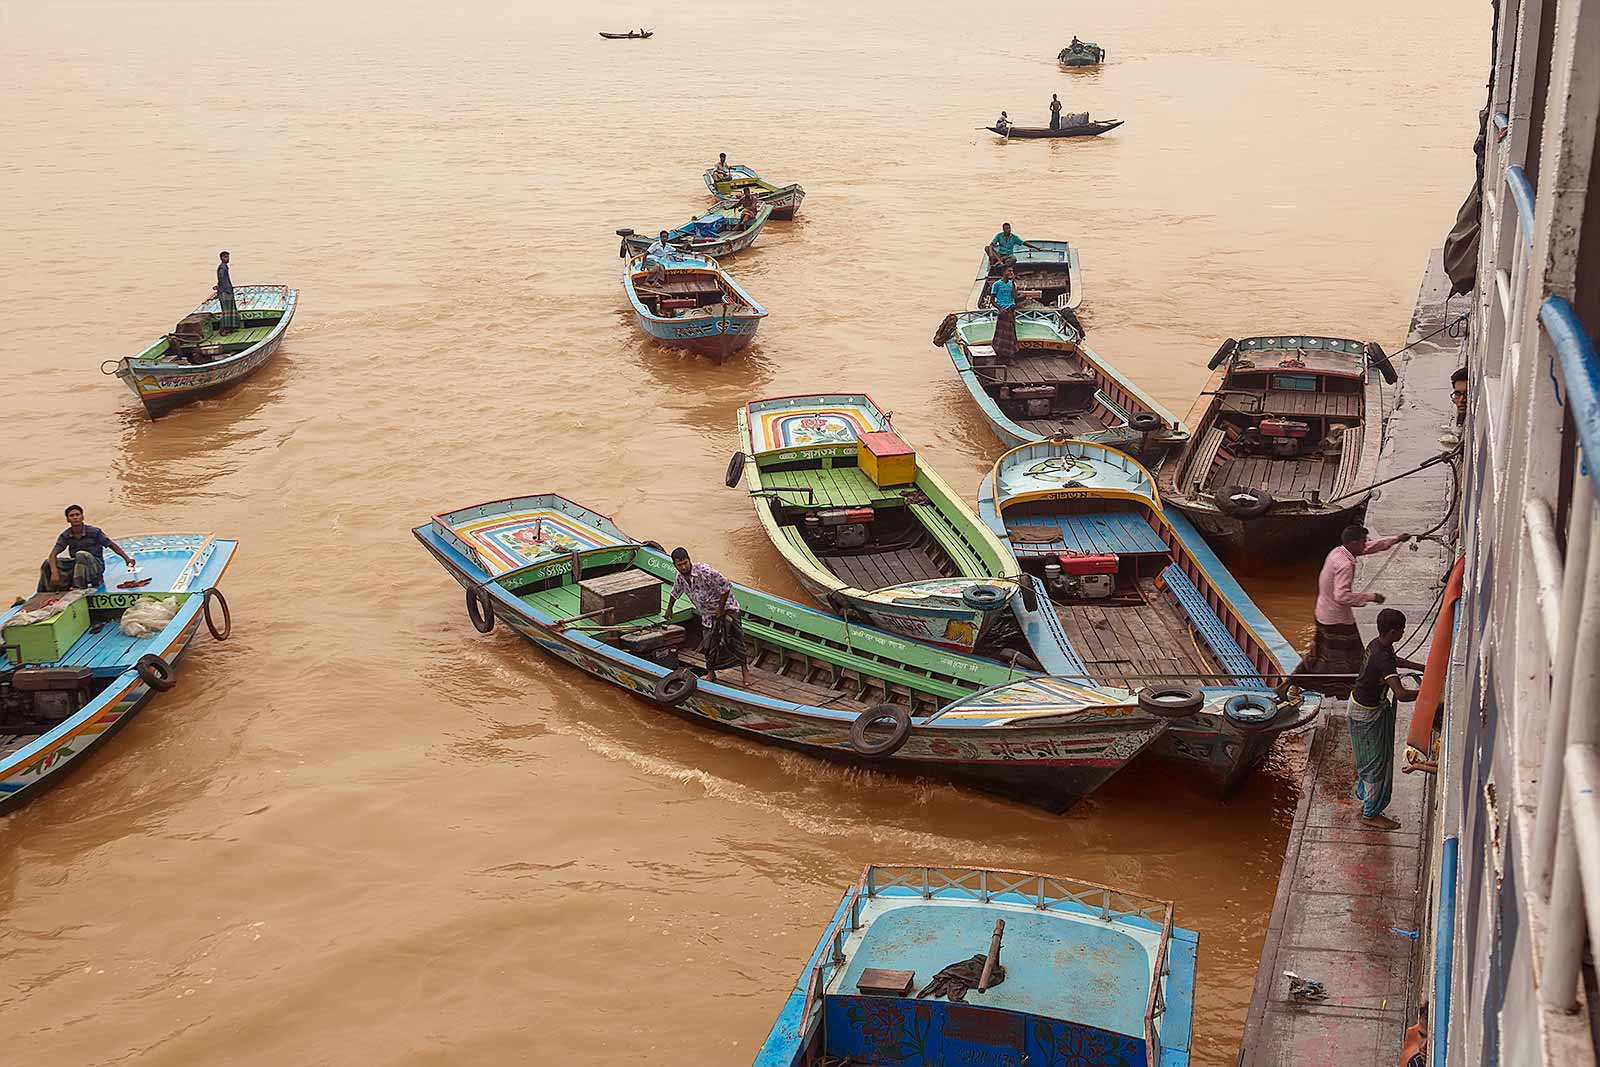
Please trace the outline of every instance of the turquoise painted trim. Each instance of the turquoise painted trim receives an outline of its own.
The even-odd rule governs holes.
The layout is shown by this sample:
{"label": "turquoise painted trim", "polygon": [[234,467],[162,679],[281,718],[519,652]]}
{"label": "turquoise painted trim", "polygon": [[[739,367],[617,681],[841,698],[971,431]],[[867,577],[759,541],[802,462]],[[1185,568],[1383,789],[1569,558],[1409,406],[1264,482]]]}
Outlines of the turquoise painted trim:
{"label": "turquoise painted trim", "polygon": [[1285,673],[1291,673],[1298,667],[1301,657],[1254,602],[1196,529],[1177,508],[1165,509],[1162,514],[1214,585],[1233,605],[1239,617],[1252,628],[1264,644],[1283,666]]}
{"label": "turquoise painted trim", "polygon": [[804,1028],[805,1022],[801,1017],[811,976],[829,945],[833,931],[843,919],[848,909],[853,888],[846,891],[803,968],[767,1038],[756,1054],[752,1067],[791,1067],[795,1062],[804,1044],[805,1034]]}
{"label": "turquoise painted trim", "polygon": [[1507,185],[1517,206],[1520,222],[1520,228],[1526,247],[1532,249],[1536,214],[1534,189],[1523,167],[1519,165],[1513,165],[1506,168],[1505,176]]}
{"label": "turquoise painted trim", "polygon": [[1159,1027],[1159,1040],[1161,1047],[1160,1067],[1186,1067],[1190,1061],[1190,1048],[1192,1040],[1194,993],[1197,961],[1198,935],[1194,932],[1174,927],[1168,946],[1169,973],[1165,993],[1166,1010]]}

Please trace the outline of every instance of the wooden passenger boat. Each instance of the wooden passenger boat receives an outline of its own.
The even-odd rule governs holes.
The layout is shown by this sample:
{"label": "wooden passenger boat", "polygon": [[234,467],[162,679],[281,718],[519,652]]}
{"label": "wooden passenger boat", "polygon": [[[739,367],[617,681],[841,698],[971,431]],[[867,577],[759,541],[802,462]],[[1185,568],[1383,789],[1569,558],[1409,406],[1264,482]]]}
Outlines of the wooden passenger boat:
{"label": "wooden passenger boat", "polygon": [[[4,651],[0,655],[0,812],[12,809],[42,794],[128,722],[156,692],[173,688],[176,666],[203,621],[217,639],[226,639],[232,624],[218,586],[238,543],[204,534],[169,533],[118,538],[121,545],[138,561],[138,573],[130,573],[120,558],[109,558],[100,587],[69,593],[40,593],[0,614]],[[131,636],[119,626],[127,610],[150,600],[175,600],[177,607],[169,622],[149,636]],[[134,589],[119,588],[129,581],[148,581]]]}
{"label": "wooden passenger boat", "polygon": [[202,303],[170,332],[137,355],[103,363],[102,371],[122,379],[141,401],[153,419],[177,407],[222,392],[258,370],[277,352],[295,311],[299,291],[282,285],[236,286],[235,299],[241,323],[239,330],[220,331],[221,309],[216,296]]}
{"label": "wooden passenger boat", "polygon": [[1103,782],[1166,729],[1169,721],[1084,685],[1043,678],[834,617],[736,584],[752,677],[745,687],[736,668],[722,668],[714,682],[703,678],[704,658],[694,650],[700,623],[687,605],[668,620],[662,614],[675,567],[654,543],[637,544],[601,515],[557,495],[500,500],[440,515],[412,532],[464,589],[473,626],[487,633],[499,619],[544,650],[596,676],[695,721],[732,731],[748,739],[876,768],[960,781],[1052,810],[1062,810]]}
{"label": "wooden passenger boat", "polygon": [[749,345],[768,312],[711,258],[683,253],[667,260],[665,277],[651,282],[643,255],[629,257],[623,272],[623,285],[640,329],[663,344],[696,352],[719,362]]}
{"label": "wooden passenger boat", "polygon": [[964,867],[869,866],[841,899],[754,1060],[754,1067],[819,1067],[826,1064],[1034,1064],[1050,1067],[1185,1067],[1189,1064],[1198,935],[1175,926],[1173,903],[1078,880],[1023,872]]}
{"label": "wooden passenger boat", "polygon": [[1087,121],[1073,125],[1065,125],[1054,129],[1047,127],[1024,127],[1012,125],[1003,129],[995,126],[985,127],[992,132],[1006,139],[1040,139],[1084,137],[1097,136],[1121,126],[1125,120],[1105,120]]}
{"label": "wooden passenger boat", "polygon": [[1129,456],[1095,443],[1035,442],[1002,455],[980,490],[980,512],[993,531],[1007,541],[1042,602],[1053,606],[1055,619],[1027,631],[1037,659],[1051,674],[1091,684],[1137,690],[1142,705],[1160,714],[1165,705],[1178,719],[1157,747],[1159,753],[1202,764],[1225,793],[1237,787],[1267,752],[1276,734],[1307,724],[1318,712],[1320,697],[1288,690],[1281,700],[1274,691],[1298,663],[1299,657],[1182,518],[1164,513],[1152,475]]}
{"label": "wooden passenger boat", "polygon": [[[754,243],[772,212],[770,207],[763,204],[749,225],[740,228],[740,211],[735,208],[721,207],[669,231],[669,240],[679,251],[716,258],[732,255],[744,250]],[[615,231],[622,239],[621,255],[644,253],[659,233],[639,234],[624,227]]]}
{"label": "wooden passenger boat", "polygon": [[[1067,241],[1036,241],[1028,243],[1037,247],[1020,249],[1015,255],[1014,269],[1019,291],[1038,292],[1039,296],[1020,299],[1017,304],[1019,309],[1076,310],[1082,303],[1081,265],[1078,252]],[[988,257],[985,253],[980,260],[976,277],[968,301],[969,311],[993,308],[990,288],[999,275],[992,272]]]}
{"label": "wooden passenger boat", "polygon": [[728,168],[733,177],[719,180],[715,178],[714,169],[706,169],[703,178],[712,195],[725,205],[732,205],[745,188],[755,188],[762,202],[772,208],[772,219],[781,221],[793,219],[805,199],[805,190],[798,184],[779,186],[763,178],[747,166],[737,165]]}
{"label": "wooden passenger boat", "polygon": [[1313,552],[1335,544],[1343,527],[1358,519],[1366,506],[1381,447],[1380,376],[1393,383],[1395,371],[1380,346],[1347,339],[1309,335],[1278,335],[1225,341],[1209,364],[1216,371],[1189,414],[1195,435],[1161,472],[1161,491],[1168,507],[1179,510],[1215,544],[1277,556]]}
{"label": "wooden passenger boat", "polygon": [[1062,49],[1058,54],[1058,66],[1065,70],[1097,66],[1105,62],[1106,51],[1094,42],[1079,41]]}
{"label": "wooden passenger boat", "polygon": [[1161,404],[1088,347],[1080,333],[1058,313],[1045,310],[1017,311],[1018,350],[1014,358],[1000,359],[991,345],[999,312],[991,309],[947,315],[933,342],[946,348],[960,377],[999,439],[1010,446],[1051,438],[1090,440],[1136,453],[1153,463],[1189,439],[1188,428]]}
{"label": "wooden passenger boat", "polygon": [[653,31],[646,30],[642,31],[631,31],[624,33],[610,33],[599,30],[599,36],[606,39],[647,39],[653,36]]}
{"label": "wooden passenger boat", "polygon": [[925,462],[891,429],[889,417],[869,397],[859,394],[833,394],[756,400],[737,413],[741,450],[730,465],[727,483],[737,485],[741,471],[764,529],[806,590],[833,610],[945,648],[971,652],[1010,611],[1019,571],[1009,553]]}

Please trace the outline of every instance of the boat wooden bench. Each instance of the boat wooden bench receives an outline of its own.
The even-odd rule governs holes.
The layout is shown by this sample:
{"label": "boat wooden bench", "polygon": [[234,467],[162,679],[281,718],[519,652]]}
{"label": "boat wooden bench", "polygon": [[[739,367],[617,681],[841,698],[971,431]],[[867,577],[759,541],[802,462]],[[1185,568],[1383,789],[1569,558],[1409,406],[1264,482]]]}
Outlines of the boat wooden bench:
{"label": "boat wooden bench", "polygon": [[[861,681],[859,675],[882,679],[891,684],[893,696],[908,698],[911,692],[920,692],[949,701],[970,692],[970,687],[905,670],[892,664],[861,656],[843,648],[830,650],[830,656],[843,666],[833,684],[849,679]],[[744,627],[746,632],[768,645],[804,654],[806,642],[778,628],[754,619],[746,619]]]}
{"label": "boat wooden bench", "polygon": [[923,525],[936,539],[955,564],[960,574],[983,574],[985,569],[983,562],[969,542],[946,522],[941,512],[931,504],[912,504],[911,509],[920,519]]}
{"label": "boat wooden bench", "polygon": [[1222,394],[1220,411],[1238,414],[1298,417],[1315,417],[1360,419],[1362,398],[1360,393],[1345,393],[1295,390],[1251,390],[1231,389]]}
{"label": "boat wooden bench", "polygon": [[[858,711],[864,710],[871,705],[853,698],[843,690],[819,685],[795,678],[783,672],[769,670],[754,664],[748,664],[750,683],[737,682],[737,687],[755,693],[807,706]],[[705,655],[697,650],[681,650],[677,652],[677,661],[687,666],[706,669]],[[719,667],[719,680],[732,685],[738,677],[738,665]]]}
{"label": "boat wooden bench", "polygon": [[1260,677],[1257,669],[1196,586],[1177,564],[1172,564],[1161,573],[1159,581],[1184,609],[1191,622],[1228,672],[1234,675],[1244,687],[1264,689],[1269,688]]}
{"label": "boat wooden bench", "polygon": [[1219,458],[1220,451],[1227,439],[1227,435],[1221,426],[1213,425],[1203,436],[1191,462],[1189,472],[1196,493],[1201,492]]}
{"label": "boat wooden bench", "polygon": [[851,465],[788,471],[763,470],[761,479],[767,488],[794,490],[811,489],[812,495],[808,505],[803,493],[794,495],[784,494],[783,501],[790,506],[809,506],[815,508],[854,507],[887,507],[904,505],[904,499],[898,490],[883,489],[874,483],[859,467]]}

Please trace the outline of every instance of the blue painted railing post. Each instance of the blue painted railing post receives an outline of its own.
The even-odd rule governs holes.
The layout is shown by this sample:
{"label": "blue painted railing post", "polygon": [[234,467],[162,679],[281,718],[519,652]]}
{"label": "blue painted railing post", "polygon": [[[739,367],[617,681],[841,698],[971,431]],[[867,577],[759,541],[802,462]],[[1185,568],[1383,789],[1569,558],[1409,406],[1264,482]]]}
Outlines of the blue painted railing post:
{"label": "blue painted railing post", "polygon": [[1429,1035],[1433,1067],[1446,1067],[1450,1018],[1454,931],[1456,907],[1457,861],[1458,838],[1452,836],[1445,838],[1442,847],[1437,926],[1436,930],[1433,1009],[1430,1013],[1431,1022]]}

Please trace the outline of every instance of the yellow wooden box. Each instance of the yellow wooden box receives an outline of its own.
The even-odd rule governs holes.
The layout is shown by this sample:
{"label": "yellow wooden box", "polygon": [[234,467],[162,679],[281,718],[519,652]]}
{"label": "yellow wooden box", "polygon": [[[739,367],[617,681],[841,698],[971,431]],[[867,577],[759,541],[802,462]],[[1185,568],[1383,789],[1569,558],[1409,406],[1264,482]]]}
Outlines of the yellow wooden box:
{"label": "yellow wooden box", "polygon": [[891,431],[862,434],[858,440],[857,456],[860,469],[879,487],[909,486],[916,481],[917,468],[915,450]]}

